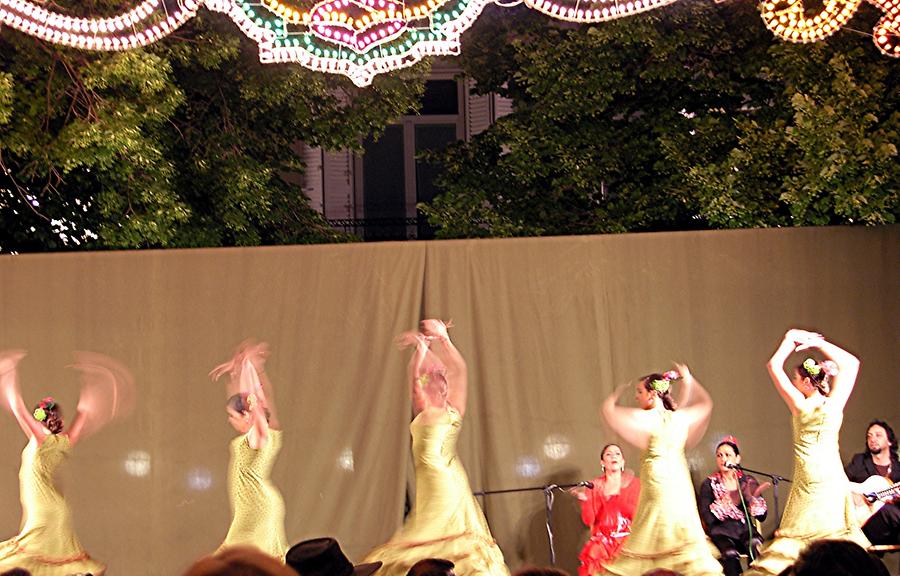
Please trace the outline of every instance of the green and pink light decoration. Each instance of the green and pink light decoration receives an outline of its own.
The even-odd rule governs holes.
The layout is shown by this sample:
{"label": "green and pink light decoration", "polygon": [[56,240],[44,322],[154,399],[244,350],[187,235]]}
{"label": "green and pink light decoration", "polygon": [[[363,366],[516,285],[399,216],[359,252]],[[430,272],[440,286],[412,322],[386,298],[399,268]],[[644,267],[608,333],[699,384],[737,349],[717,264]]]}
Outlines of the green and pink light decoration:
{"label": "green and pink light decoration", "polygon": [[[458,55],[462,35],[492,0],[323,0],[314,3],[309,0],[146,0],[118,15],[102,18],[78,18],[47,9],[31,0],[0,0],[0,24],[50,42],[88,50],[126,50],[154,43],[175,31],[202,8],[227,14],[240,30],[257,44],[261,63],[293,62],[318,71],[346,76],[359,86],[369,85],[376,75],[413,65],[427,56]],[[826,0],[817,14],[808,14],[802,0],[762,0],[760,8],[765,25],[777,36],[793,43],[818,41],[840,30],[856,11],[862,0]],[[678,0],[523,0],[526,5],[555,19],[583,23],[603,22],[659,8]],[[885,13],[874,28],[873,39],[879,50],[887,56],[900,57],[900,0],[867,0]]]}

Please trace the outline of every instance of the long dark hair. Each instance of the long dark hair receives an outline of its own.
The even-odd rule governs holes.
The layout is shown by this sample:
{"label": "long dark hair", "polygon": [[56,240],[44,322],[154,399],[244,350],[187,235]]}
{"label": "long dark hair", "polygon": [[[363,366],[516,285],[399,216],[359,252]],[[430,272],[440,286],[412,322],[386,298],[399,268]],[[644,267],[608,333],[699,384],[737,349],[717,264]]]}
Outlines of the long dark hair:
{"label": "long dark hair", "polygon": [[[893,430],[887,422],[876,419],[869,423],[866,429],[866,433],[874,426],[880,426],[885,430],[887,438],[889,442],[889,452],[893,461],[898,461],[898,448],[895,434]],[[868,443],[866,443],[866,453],[871,454],[868,448]]]}
{"label": "long dark hair", "polygon": [[806,363],[813,359],[808,359],[795,367],[796,374],[803,378],[808,378],[815,388],[824,396],[829,396],[831,391],[831,378],[823,367],[821,362],[815,364],[820,370],[814,374],[807,370]]}
{"label": "long dark hair", "polygon": [[[230,396],[226,403],[226,407],[240,414],[248,413],[252,410],[248,402],[248,394],[244,393],[238,393]],[[264,407],[264,414],[267,422],[270,418],[270,413],[269,409]]]}
{"label": "long dark hair", "polygon": [[667,410],[674,411],[677,409],[677,404],[671,394],[671,387],[664,392],[657,391],[651,385],[654,380],[665,380],[663,375],[659,373],[653,373],[641,378],[641,382],[647,391],[655,391],[661,400],[664,406]]}
{"label": "long dark hair", "polygon": [[33,408],[33,413],[40,409],[45,413],[45,417],[39,421],[53,434],[58,434],[63,431],[64,425],[61,411],[58,404],[51,399],[48,407],[47,402],[47,398]]}

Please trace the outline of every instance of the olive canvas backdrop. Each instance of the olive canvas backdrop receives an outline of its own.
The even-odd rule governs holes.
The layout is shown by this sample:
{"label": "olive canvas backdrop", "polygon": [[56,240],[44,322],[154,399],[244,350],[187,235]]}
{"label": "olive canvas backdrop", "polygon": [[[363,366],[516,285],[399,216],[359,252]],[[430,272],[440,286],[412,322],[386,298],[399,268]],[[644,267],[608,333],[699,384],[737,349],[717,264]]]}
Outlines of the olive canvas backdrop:
{"label": "olive canvas backdrop", "polygon": [[[475,491],[579,481],[599,474],[599,448],[616,438],[599,422],[598,406],[614,387],[680,360],[688,363],[716,401],[709,431],[688,456],[697,485],[714,468],[713,445],[726,433],[740,438],[746,466],[791,475],[790,416],[768,379],[764,365],[787,327],[812,327],[859,355],[864,365],[846,412],[841,446],[844,459],[863,448],[866,422],[877,416],[899,426],[895,377],[899,228],[895,227],[755,230],[475,241],[33,255],[0,257],[0,349],[23,348],[30,352],[20,365],[20,379],[27,405],[54,394],[71,417],[79,385],[70,365],[73,350],[92,350],[112,356],[127,366],[135,378],[138,404],[130,418],[110,425],[77,445],[61,477],[80,540],[94,557],[108,564],[111,576],[174,575],[222,543],[230,518],[225,475],[232,432],[223,413],[224,385],[211,383],[206,374],[244,338],[253,337],[272,344],[268,368],[284,430],[284,446],[272,476],[286,499],[288,540],[335,535],[353,560],[389,537],[402,521],[411,475],[408,386],[404,381],[407,354],[396,351],[391,339],[423,317],[453,319],[451,334],[470,366],[470,395],[459,451]],[[491,527],[511,567],[547,561],[544,496],[538,491],[482,498]],[[0,540],[16,534],[20,518],[17,473],[25,437],[5,412],[0,420]],[[586,534],[573,498],[557,495],[553,520],[559,565],[573,572]],[[639,453],[624,445],[629,468],[639,469]],[[782,509],[790,487],[780,488]]]}

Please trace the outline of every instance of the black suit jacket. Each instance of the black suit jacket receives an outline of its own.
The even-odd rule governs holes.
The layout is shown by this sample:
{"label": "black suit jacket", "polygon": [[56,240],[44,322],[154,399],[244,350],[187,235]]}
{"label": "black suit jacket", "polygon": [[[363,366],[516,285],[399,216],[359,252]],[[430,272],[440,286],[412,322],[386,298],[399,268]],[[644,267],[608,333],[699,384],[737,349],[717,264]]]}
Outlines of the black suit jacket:
{"label": "black suit jacket", "polygon": [[[867,453],[860,453],[855,455],[847,465],[845,471],[850,481],[859,483],[863,482],[870,477],[878,474],[871,456]],[[895,483],[900,482],[900,461],[892,458],[891,482]]]}

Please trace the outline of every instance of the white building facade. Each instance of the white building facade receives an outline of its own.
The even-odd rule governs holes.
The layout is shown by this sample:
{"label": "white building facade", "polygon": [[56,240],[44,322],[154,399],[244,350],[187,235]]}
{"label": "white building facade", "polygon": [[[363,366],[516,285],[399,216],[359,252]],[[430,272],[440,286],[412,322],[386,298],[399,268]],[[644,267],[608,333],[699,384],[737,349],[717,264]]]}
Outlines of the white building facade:
{"label": "white building facade", "polygon": [[419,114],[406,116],[388,125],[379,140],[365,139],[363,153],[346,150],[332,151],[301,145],[299,151],[307,168],[300,183],[312,206],[338,229],[354,233],[365,240],[397,240],[433,238],[433,231],[417,213],[416,204],[430,201],[437,192],[433,182],[440,168],[417,157],[421,152],[441,150],[453,142],[467,140],[484,130],[499,118],[512,111],[512,102],[495,94],[475,95],[473,81],[462,77],[461,70],[441,61],[434,63],[426,88]]}

